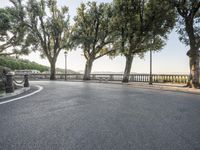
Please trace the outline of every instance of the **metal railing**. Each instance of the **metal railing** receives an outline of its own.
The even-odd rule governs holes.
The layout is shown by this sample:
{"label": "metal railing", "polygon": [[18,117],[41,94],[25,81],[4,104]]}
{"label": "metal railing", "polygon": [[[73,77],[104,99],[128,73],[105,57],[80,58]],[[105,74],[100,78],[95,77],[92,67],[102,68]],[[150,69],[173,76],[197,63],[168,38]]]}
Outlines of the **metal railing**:
{"label": "metal railing", "polygon": [[[162,74],[153,74],[152,77],[154,83],[187,83],[188,81],[188,76],[189,75],[168,74],[170,75]],[[122,81],[123,77],[123,74],[90,74],[91,80],[98,80],[115,81]],[[150,77],[149,74],[131,74],[129,77],[129,81],[132,82],[149,82]],[[30,80],[48,80],[50,77],[50,75],[48,74],[33,74],[29,75],[29,77]],[[67,80],[82,80],[83,78],[83,74],[67,74]],[[56,79],[59,80],[65,80],[65,74],[56,74]],[[17,79],[21,79],[24,77],[21,75],[15,75],[15,78]]]}

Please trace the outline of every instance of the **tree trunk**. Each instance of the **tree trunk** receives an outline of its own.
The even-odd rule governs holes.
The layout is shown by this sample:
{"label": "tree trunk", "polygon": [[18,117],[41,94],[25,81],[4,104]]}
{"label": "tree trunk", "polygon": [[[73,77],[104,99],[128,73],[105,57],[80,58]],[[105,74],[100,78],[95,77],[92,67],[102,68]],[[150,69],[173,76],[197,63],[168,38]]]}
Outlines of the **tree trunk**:
{"label": "tree trunk", "polygon": [[90,80],[90,76],[92,68],[93,62],[94,60],[93,59],[89,59],[89,61],[88,59],[85,66],[85,70],[83,80]]}
{"label": "tree trunk", "polygon": [[193,21],[190,17],[188,20],[188,17],[185,21],[186,29],[186,31],[188,35],[190,43],[190,49],[188,53],[186,54],[189,56],[190,64],[190,75],[189,79],[188,86],[194,88],[200,88],[199,75],[199,54],[198,49],[196,45],[197,45],[195,36],[194,34]]}
{"label": "tree trunk", "polygon": [[189,79],[188,86],[192,88],[200,88],[199,77],[199,59],[197,54],[197,56],[193,55],[191,56],[189,56],[190,62],[190,75]]}
{"label": "tree trunk", "polygon": [[129,82],[129,78],[131,70],[133,58],[133,56],[131,55],[127,56],[126,57],[126,64],[125,68],[122,82],[127,83]]}
{"label": "tree trunk", "polygon": [[56,80],[56,75],[55,77],[56,72],[56,68],[55,67],[56,61],[53,61],[49,64],[51,64],[50,68],[51,66],[50,70],[51,68],[50,75],[50,80]]}

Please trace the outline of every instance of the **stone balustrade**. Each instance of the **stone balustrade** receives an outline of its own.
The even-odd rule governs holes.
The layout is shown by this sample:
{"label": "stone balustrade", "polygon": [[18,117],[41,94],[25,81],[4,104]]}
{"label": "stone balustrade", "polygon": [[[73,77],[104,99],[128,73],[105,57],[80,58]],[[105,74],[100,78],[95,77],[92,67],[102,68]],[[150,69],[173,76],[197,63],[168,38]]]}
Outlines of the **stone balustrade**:
{"label": "stone balustrade", "polygon": [[[152,75],[153,83],[187,83],[188,81],[188,75],[168,74],[154,74]],[[123,74],[91,74],[91,80],[99,80],[114,81],[122,81],[123,77]],[[132,82],[149,82],[150,77],[149,74],[131,74],[129,77],[129,81]],[[50,76],[49,74],[32,74],[28,76],[30,80],[49,80]],[[83,78],[83,74],[67,74],[67,80],[82,80]],[[56,79],[59,80],[65,80],[65,74],[56,74]],[[24,77],[21,75],[15,75],[15,78],[21,79]]]}

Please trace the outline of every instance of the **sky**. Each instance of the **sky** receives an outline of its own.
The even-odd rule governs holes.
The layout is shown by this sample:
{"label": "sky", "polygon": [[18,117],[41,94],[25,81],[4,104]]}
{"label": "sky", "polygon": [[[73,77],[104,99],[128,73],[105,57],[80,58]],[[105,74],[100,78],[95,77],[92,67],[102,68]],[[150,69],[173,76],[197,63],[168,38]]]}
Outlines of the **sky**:
{"label": "sky", "polygon": [[[157,73],[164,74],[162,73],[173,74],[185,74],[189,73],[189,60],[186,54],[188,48],[178,40],[178,35],[174,29],[169,35],[166,45],[160,52],[153,53],[153,73]],[[109,57],[105,56],[101,58],[96,60],[93,65],[92,72],[123,72],[125,65],[125,57],[119,56],[111,60]],[[86,62],[81,49],[76,49],[68,52],[67,59],[67,68],[76,71],[83,71],[85,66],[85,62]],[[139,59],[138,57],[134,58],[132,66],[131,72],[144,73],[149,73],[149,53],[146,53],[144,59]],[[71,22],[76,14],[76,9],[80,4],[82,2],[86,2],[89,0],[58,0],[58,5],[61,6],[65,5],[69,7],[69,11],[71,18]],[[32,53],[28,56],[22,57],[23,58],[45,65],[49,66],[47,59],[41,59],[38,52]],[[64,51],[62,51],[59,56],[55,67],[64,68],[65,66],[65,62]],[[9,0],[0,0],[0,7],[10,6]],[[98,2],[110,2],[113,0],[95,0]]]}

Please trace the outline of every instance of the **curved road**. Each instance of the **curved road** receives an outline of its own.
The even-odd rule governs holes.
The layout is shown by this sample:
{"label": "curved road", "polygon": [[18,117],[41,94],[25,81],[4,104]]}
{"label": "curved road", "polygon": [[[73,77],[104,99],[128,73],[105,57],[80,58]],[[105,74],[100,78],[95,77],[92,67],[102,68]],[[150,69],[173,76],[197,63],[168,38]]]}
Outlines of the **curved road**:
{"label": "curved road", "polygon": [[161,91],[138,89],[122,85],[97,84],[93,83],[75,82],[33,82],[32,84],[40,85],[44,87],[42,91],[32,96],[9,103],[0,105],[0,150],[196,150],[200,149],[200,96],[190,94],[165,91]]}

